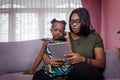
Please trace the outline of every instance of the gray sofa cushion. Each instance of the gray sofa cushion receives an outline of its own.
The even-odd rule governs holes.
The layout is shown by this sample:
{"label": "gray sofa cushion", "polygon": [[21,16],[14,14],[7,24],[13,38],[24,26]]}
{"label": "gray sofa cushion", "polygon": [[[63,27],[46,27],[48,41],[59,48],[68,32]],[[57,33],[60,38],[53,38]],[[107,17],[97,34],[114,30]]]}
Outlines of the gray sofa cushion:
{"label": "gray sofa cushion", "polygon": [[2,43],[1,41],[0,46],[0,74],[11,73],[16,72],[20,72],[25,71],[31,69],[34,63],[36,57],[40,51],[42,43],[43,42],[39,39],[35,40],[25,41],[18,42],[20,41],[16,42],[8,42]]}
{"label": "gray sofa cushion", "polygon": [[119,78],[117,79],[113,79],[115,78],[111,79],[104,79],[107,80],[120,80]]}
{"label": "gray sofa cushion", "polygon": [[120,61],[118,52],[114,50],[107,50],[105,51],[106,59],[106,67],[104,73],[103,73],[105,78],[108,79],[115,79],[119,78],[120,80]]}
{"label": "gray sofa cushion", "polygon": [[20,73],[16,73],[6,74],[0,76],[0,80],[32,80],[33,75],[23,75],[21,71]]}

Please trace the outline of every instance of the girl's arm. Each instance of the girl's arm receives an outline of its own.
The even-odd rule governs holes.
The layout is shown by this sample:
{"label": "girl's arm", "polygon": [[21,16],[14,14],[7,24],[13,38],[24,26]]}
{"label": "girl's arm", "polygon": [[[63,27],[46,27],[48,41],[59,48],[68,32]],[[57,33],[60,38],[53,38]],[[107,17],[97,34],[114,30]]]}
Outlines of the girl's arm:
{"label": "girl's arm", "polygon": [[44,53],[43,58],[44,63],[50,65],[54,67],[58,67],[64,64],[64,60],[63,59],[55,58],[51,58],[53,59],[49,58],[49,57],[46,53],[45,55]]}
{"label": "girl's arm", "polygon": [[37,57],[31,70],[25,72],[22,74],[33,74],[40,63],[42,59],[44,53],[44,49],[45,50],[47,46],[47,42],[43,42],[42,47],[38,56]]}

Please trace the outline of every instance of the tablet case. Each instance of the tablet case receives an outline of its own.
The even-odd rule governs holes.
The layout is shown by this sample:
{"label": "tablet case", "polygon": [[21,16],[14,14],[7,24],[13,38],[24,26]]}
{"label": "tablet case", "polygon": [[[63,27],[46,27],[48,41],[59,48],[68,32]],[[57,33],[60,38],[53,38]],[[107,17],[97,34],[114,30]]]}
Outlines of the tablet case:
{"label": "tablet case", "polygon": [[70,53],[71,50],[70,49],[68,42],[62,42],[58,43],[48,44],[48,48],[51,53],[54,59],[55,58],[65,58],[64,54],[66,54]]}

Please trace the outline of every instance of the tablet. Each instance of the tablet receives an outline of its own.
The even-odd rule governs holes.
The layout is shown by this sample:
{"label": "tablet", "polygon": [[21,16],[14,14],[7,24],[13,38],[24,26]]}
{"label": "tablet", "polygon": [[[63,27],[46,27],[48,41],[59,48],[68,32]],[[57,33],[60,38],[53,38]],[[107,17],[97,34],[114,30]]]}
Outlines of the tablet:
{"label": "tablet", "polygon": [[52,57],[55,58],[65,58],[64,54],[67,54],[71,52],[69,45],[69,43],[67,42],[62,42],[58,43],[48,44],[48,48],[51,53]]}

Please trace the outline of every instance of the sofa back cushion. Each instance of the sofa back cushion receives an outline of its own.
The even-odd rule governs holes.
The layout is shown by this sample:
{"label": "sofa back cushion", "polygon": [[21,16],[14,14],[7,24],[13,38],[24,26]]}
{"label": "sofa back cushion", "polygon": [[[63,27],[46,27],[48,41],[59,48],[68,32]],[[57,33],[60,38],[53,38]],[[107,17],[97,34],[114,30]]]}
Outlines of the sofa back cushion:
{"label": "sofa back cushion", "polygon": [[120,61],[118,52],[114,50],[107,50],[105,51],[106,61],[106,65],[104,73],[103,73],[105,78],[110,78],[108,79],[116,78],[120,78]]}
{"label": "sofa back cushion", "polygon": [[36,40],[23,41],[11,42],[0,42],[0,74],[10,73],[17,72],[26,71],[32,68],[33,65],[36,58],[39,53],[41,48],[42,42],[40,39],[36,39]]}

